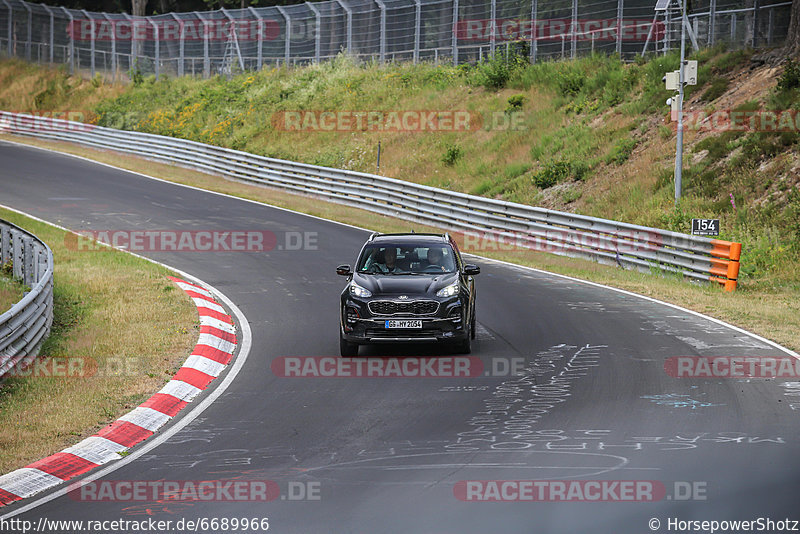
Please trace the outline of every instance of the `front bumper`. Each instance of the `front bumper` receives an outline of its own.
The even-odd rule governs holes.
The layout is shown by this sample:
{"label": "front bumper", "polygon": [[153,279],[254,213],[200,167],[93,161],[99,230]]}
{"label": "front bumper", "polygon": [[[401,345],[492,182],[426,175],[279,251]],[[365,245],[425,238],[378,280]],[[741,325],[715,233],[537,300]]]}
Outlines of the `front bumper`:
{"label": "front bumper", "polygon": [[[439,312],[436,316],[414,315],[408,315],[374,316],[369,313],[366,302],[359,302],[349,299],[343,305],[341,321],[343,338],[348,342],[359,344],[422,342],[461,342],[470,334],[463,316],[460,300],[456,299],[440,302]],[[422,320],[422,329],[386,329],[385,324],[386,320]],[[358,311],[348,315],[347,309]]]}

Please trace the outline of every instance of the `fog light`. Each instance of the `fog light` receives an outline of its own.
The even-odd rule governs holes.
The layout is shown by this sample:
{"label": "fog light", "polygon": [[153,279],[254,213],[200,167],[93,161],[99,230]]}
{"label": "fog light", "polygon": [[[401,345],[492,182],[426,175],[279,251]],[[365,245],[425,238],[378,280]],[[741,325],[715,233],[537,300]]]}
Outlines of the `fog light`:
{"label": "fog light", "polygon": [[360,316],[357,309],[352,307],[348,307],[346,311],[346,321],[351,324],[355,323],[360,317]]}

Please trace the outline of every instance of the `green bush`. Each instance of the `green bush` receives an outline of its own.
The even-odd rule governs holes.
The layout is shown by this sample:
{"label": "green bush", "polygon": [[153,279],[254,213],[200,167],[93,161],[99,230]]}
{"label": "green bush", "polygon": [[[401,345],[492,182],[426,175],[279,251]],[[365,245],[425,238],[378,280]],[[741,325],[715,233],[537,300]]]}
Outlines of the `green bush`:
{"label": "green bush", "polygon": [[638,140],[630,137],[620,139],[616,142],[606,157],[605,162],[608,164],[615,163],[613,164],[621,165],[627,161],[631,154],[638,144]]}
{"label": "green bush", "polygon": [[442,158],[443,163],[448,166],[452,166],[463,156],[463,152],[460,146],[456,144],[452,144],[447,146],[444,154]]}
{"label": "green bush", "polygon": [[525,100],[525,96],[522,94],[511,95],[507,100],[506,112],[511,112],[521,110]]}
{"label": "green bush", "polygon": [[788,59],[786,66],[778,81],[777,88],[781,91],[788,91],[800,87],[800,64],[791,59]]}
{"label": "green bush", "polygon": [[709,88],[705,91],[701,97],[701,100],[708,102],[715,100],[721,96],[727,91],[729,84],[729,79],[720,76],[716,76],[711,79]]}
{"label": "green bush", "polygon": [[545,163],[543,167],[533,175],[533,183],[542,189],[548,188],[558,183],[571,178],[576,181],[584,179],[589,169],[585,163],[563,160],[558,160]]}

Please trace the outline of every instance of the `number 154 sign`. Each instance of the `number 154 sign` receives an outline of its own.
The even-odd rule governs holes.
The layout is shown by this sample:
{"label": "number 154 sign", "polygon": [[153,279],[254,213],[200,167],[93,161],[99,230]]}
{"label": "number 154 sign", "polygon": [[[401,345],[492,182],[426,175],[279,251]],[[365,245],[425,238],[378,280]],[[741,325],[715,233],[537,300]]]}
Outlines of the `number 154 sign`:
{"label": "number 154 sign", "polygon": [[719,236],[719,219],[692,219],[692,235],[711,236]]}

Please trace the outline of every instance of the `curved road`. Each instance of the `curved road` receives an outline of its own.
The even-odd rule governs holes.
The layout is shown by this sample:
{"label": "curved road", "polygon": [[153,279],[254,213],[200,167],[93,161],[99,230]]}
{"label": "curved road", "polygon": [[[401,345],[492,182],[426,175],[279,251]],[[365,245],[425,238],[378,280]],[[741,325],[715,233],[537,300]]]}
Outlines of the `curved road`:
{"label": "curved road", "polygon": [[[665,359],[675,356],[785,356],[778,347],[688,312],[609,289],[477,258],[483,273],[477,278],[479,334],[473,352],[493,374],[462,378],[281,378],[272,371],[271,362],[283,356],[337,356],[337,304],[344,280],[333,272],[339,263],[352,263],[367,234],[357,229],[261,205],[162,182],[53,153],[0,143],[0,202],[72,229],[266,230],[275,233],[279,244],[301,232],[316,239],[309,249],[245,253],[156,252],[144,254],[195,275],[225,293],[246,314],[253,332],[253,347],[237,380],[203,414],[162,444],[105,477],[109,480],[272,480],[285,498],[267,502],[87,502],[61,496],[12,517],[20,519],[153,519],[268,517],[271,533],[426,533],[651,532],[650,518],[660,519],[662,532],[672,520],[799,519],[797,483],[800,478],[800,400],[791,379],[752,380],[673,378],[664,371]],[[654,502],[465,502],[455,497],[466,480],[609,481],[652,481],[667,492]],[[370,348],[371,356],[436,356],[435,348]],[[319,499],[292,500],[289,487],[319,490]],[[521,376],[501,376],[506,363],[521,365]],[[5,515],[38,500],[41,495],[1,510]]]}

